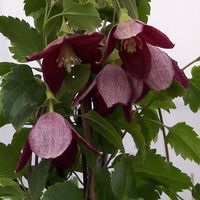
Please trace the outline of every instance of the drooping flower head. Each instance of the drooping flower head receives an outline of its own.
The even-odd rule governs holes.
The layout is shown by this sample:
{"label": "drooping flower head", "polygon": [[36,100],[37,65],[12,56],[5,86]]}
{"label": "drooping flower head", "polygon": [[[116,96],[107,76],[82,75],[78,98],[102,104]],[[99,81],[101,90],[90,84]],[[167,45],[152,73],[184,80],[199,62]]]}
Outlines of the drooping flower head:
{"label": "drooping flower head", "polygon": [[52,42],[42,51],[31,56],[26,57],[28,61],[38,60],[43,58],[42,67],[43,76],[45,81],[53,93],[56,93],[59,89],[66,74],[66,72],[70,73],[73,66],[81,63],[85,64],[87,63],[92,65],[101,58],[100,43],[104,36],[102,33],[93,32],[95,33],[85,35],[81,34],[77,34],[70,36],[64,36],[57,39]]}
{"label": "drooping flower head", "polygon": [[32,129],[29,134],[28,139],[25,143],[24,147],[17,166],[16,171],[18,171],[22,169],[30,158],[33,151],[39,158],[49,159],[53,159],[52,162],[57,168],[70,168],[74,163],[76,159],[78,151],[77,146],[77,142],[79,142],[98,155],[99,152],[94,148],[76,132],[73,128],[60,114],[56,113],[46,113],[40,117],[35,125]]}
{"label": "drooping flower head", "polygon": [[164,33],[153,27],[145,24],[138,20],[130,20],[132,21],[122,22],[113,27],[110,32],[108,36],[107,43],[104,53],[99,63],[100,65],[118,44],[119,51],[119,55],[122,61],[123,66],[128,73],[134,77],[138,79],[145,79],[148,75],[151,69],[151,53],[148,47],[148,44],[164,48],[172,48],[175,46]]}
{"label": "drooping flower head", "polygon": [[109,113],[109,109],[112,109],[116,105],[121,105],[124,107],[126,120],[130,122],[131,118],[132,103],[138,100],[142,94],[143,90],[143,82],[134,78],[129,76],[121,67],[114,64],[108,64],[102,69],[91,84],[86,90],[82,92],[75,98],[73,103],[73,107],[76,107],[82,100],[90,95],[93,98],[94,108],[97,112],[103,116],[105,116]]}

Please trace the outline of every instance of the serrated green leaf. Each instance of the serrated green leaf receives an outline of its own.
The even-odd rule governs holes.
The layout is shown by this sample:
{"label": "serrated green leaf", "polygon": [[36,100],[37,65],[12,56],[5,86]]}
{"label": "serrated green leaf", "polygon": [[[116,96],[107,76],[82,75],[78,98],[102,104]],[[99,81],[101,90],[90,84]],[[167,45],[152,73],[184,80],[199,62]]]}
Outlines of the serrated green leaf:
{"label": "serrated green leaf", "polygon": [[25,62],[26,60],[26,56],[31,55],[41,50],[43,46],[42,45],[42,36],[38,34],[37,30],[33,28],[31,28],[29,24],[23,20],[19,20],[18,18],[14,18],[10,16],[8,17],[4,16],[0,16],[0,32],[6,37],[10,40],[12,46],[10,48],[10,52],[14,54],[13,58],[20,62]]}
{"label": "serrated green leaf", "polygon": [[168,111],[171,109],[175,109],[176,107],[173,101],[173,99],[177,97],[181,97],[185,94],[185,90],[181,84],[176,81],[173,81],[172,85],[167,89],[159,92],[154,91],[150,91],[146,97],[139,102],[139,106],[140,105],[144,107],[159,108],[165,109],[164,110]]}
{"label": "serrated green leaf", "polygon": [[179,169],[175,167],[170,163],[165,161],[165,158],[164,158],[159,155],[155,154],[155,151],[151,150],[150,150],[146,152],[146,157],[141,159],[141,157],[139,153],[135,160],[133,160],[133,168],[136,174],[137,174],[153,181],[155,181],[160,185],[171,188],[174,192],[181,191],[184,189],[188,189],[192,184],[190,180],[190,177],[183,173]]}
{"label": "serrated green leaf", "polygon": [[9,177],[7,178],[12,178],[16,177],[15,171],[18,160],[19,155],[11,145],[6,146],[5,144],[1,143],[0,144],[0,176]]}
{"label": "serrated green leaf", "polygon": [[195,199],[196,200],[200,200],[200,184],[196,184],[192,191],[192,195]]}
{"label": "serrated green leaf", "polygon": [[152,0],[136,0],[138,11],[139,19],[144,22],[147,23],[148,19],[148,17],[150,14],[150,8],[151,10],[150,5],[150,1]]}
{"label": "serrated green leaf", "polygon": [[50,160],[43,160],[39,163],[40,164],[36,166],[31,174],[30,179],[29,186],[31,194],[33,200],[39,200],[42,195],[42,191],[44,190],[47,179],[50,166],[51,162]]}
{"label": "serrated green leaf", "polygon": [[2,100],[3,106],[7,120],[13,124],[16,129],[19,129],[29,118],[32,113],[34,113],[37,107],[38,106],[44,102],[46,89],[45,85],[34,78],[32,71],[30,67],[26,65],[21,65],[19,66],[14,68],[12,72],[7,75],[3,82],[3,86],[1,92],[2,96]]}
{"label": "serrated green leaf", "polygon": [[115,128],[105,119],[99,115],[99,114],[94,111],[90,111],[85,115],[84,116],[91,121],[90,122],[90,123],[92,127],[96,131],[100,134],[112,144],[116,146],[116,147],[120,149],[124,152],[124,148],[122,142],[122,140]]}
{"label": "serrated green leaf", "polygon": [[57,199],[62,200],[83,200],[83,194],[79,188],[77,187],[72,183],[68,181],[64,181],[63,183],[58,183],[48,188],[49,189],[45,192],[43,197],[42,200],[53,200]]}
{"label": "serrated green leaf", "polygon": [[107,168],[103,167],[105,168],[100,169],[100,170],[97,175],[96,181],[96,185],[95,190],[98,196],[98,199],[101,200],[107,200],[109,199],[116,200],[112,191],[111,184],[110,174]]}
{"label": "serrated green leaf", "polygon": [[83,4],[75,4],[74,2],[74,4],[67,8],[64,12],[66,17],[68,21],[70,26],[75,29],[78,29],[90,31],[94,31],[96,28],[101,26],[101,20],[97,11],[93,4],[89,3]]}
{"label": "serrated green leaf", "polygon": [[120,200],[124,198],[123,197],[127,196],[131,197],[134,195],[136,187],[135,179],[135,175],[130,163],[128,159],[127,158],[123,158],[115,165],[114,170],[113,174],[112,172],[111,183],[112,189],[116,199]]}
{"label": "serrated green leaf", "polygon": [[26,16],[31,16],[31,14],[39,10],[44,7],[45,7],[46,3],[45,4],[45,0],[33,0],[35,1],[31,0],[24,0],[24,9]]}
{"label": "serrated green leaf", "polygon": [[198,135],[194,132],[193,128],[187,125],[183,122],[184,123],[179,123],[169,129],[169,132],[167,136],[167,141],[174,149],[177,155],[181,155],[185,160],[187,158],[194,161],[199,164],[200,164],[200,138],[198,138]]}

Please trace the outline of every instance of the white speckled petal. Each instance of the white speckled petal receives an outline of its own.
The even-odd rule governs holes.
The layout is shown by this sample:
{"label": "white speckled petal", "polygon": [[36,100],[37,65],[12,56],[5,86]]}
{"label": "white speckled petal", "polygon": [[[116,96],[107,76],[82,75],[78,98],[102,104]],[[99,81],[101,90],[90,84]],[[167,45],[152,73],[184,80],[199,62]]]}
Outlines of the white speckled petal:
{"label": "white speckled petal", "polygon": [[118,66],[113,64],[109,64],[101,71],[97,78],[97,88],[99,92],[106,104],[108,108],[112,107],[113,105],[118,104],[127,105],[130,101],[132,98],[132,87],[127,75],[123,69]]}
{"label": "white speckled petal", "polygon": [[65,119],[59,114],[55,113],[46,113],[40,117],[35,125],[29,134],[29,140],[30,146],[33,152],[39,157],[48,159],[49,158],[54,158],[59,156],[67,149],[70,144],[72,140],[72,132],[69,126],[65,123]]}
{"label": "white speckled petal", "polygon": [[135,37],[136,36],[143,31],[144,24],[140,23],[139,22],[135,20],[130,20],[132,21],[123,22],[119,23],[116,27],[116,29],[114,33],[113,34],[114,38],[121,40],[128,39],[132,37]]}
{"label": "white speckled petal", "polygon": [[173,80],[174,74],[173,64],[171,59],[166,53],[162,51],[158,48],[151,45],[148,45],[148,47],[151,53],[151,69],[147,79],[145,81],[146,84],[152,89],[156,91],[158,91],[166,89],[170,86]]}

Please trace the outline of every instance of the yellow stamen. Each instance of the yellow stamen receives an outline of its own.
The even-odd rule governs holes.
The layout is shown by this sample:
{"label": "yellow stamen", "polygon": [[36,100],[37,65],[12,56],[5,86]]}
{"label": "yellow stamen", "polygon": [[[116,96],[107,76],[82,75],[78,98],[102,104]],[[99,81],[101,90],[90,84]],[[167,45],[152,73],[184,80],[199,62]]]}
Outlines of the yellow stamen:
{"label": "yellow stamen", "polygon": [[136,50],[136,40],[133,38],[129,38],[131,39],[122,40],[121,43],[121,49],[122,47],[125,51],[126,50],[127,53],[134,53]]}

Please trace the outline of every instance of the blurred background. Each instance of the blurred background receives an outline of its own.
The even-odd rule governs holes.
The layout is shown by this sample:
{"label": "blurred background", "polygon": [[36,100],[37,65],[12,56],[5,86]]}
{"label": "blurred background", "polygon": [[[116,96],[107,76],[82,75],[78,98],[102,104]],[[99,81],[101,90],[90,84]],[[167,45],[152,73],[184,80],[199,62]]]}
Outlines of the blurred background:
{"label": "blurred background", "polygon": [[[200,1],[198,0],[160,0],[151,0],[151,13],[148,24],[152,25],[164,32],[175,44],[174,49],[165,51],[174,59],[178,61],[180,68],[182,68],[197,57],[200,56]],[[195,114],[191,112],[181,99],[177,98],[175,101],[178,108],[170,113],[164,113],[164,120],[166,125],[170,126],[174,125],[178,122],[185,122],[189,125],[191,125],[200,136],[200,112]],[[11,15],[27,21],[32,24],[32,19],[26,17],[23,11],[23,0],[0,0],[0,15]],[[200,182],[200,166],[190,161],[186,160],[186,161],[181,158],[176,156],[173,150],[170,150],[170,159],[174,165],[178,167],[191,176],[193,173],[194,183]],[[0,62],[5,61],[12,62],[12,55],[9,53],[8,48],[10,46],[9,41],[0,34]],[[7,144],[11,141],[14,130],[10,124],[1,128],[0,129],[0,141]],[[152,144],[152,146],[156,148],[158,153],[165,155],[162,135],[160,132],[157,144]],[[128,135],[124,140],[126,146],[126,150],[131,153],[135,153],[135,148]],[[191,195],[187,191],[180,195],[185,200],[192,200]],[[185,71],[190,78],[190,68]],[[168,200],[168,198],[163,195],[162,200]]]}

